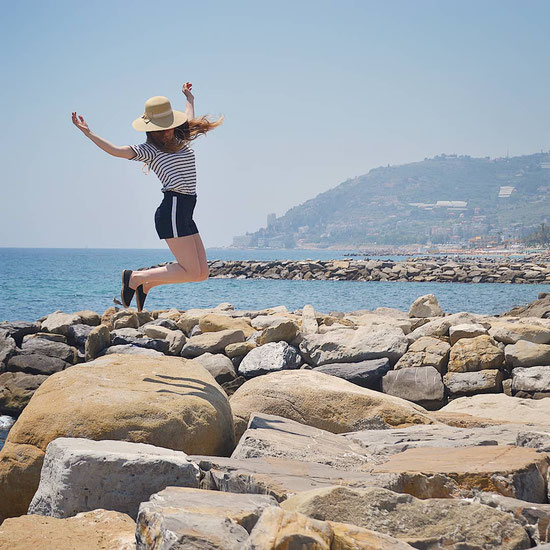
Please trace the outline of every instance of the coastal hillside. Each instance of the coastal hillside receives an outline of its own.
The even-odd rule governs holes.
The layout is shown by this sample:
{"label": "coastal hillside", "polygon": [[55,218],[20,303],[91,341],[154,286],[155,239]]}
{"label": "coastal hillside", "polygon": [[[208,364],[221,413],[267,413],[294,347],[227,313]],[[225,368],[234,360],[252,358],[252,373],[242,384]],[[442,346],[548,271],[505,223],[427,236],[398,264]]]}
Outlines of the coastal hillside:
{"label": "coastal hillside", "polygon": [[366,174],[346,181],[289,210],[281,218],[269,215],[267,227],[234,238],[234,246],[268,247],[323,246],[356,246],[364,244],[464,243],[472,239],[484,242],[522,238],[534,231],[550,217],[550,152],[494,159],[444,154],[415,163],[373,169]]}

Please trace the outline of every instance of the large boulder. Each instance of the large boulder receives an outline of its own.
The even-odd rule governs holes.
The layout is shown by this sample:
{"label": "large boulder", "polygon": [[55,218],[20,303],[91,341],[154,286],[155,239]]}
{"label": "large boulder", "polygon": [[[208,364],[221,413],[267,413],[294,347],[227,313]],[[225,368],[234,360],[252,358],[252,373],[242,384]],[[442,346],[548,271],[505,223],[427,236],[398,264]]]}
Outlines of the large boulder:
{"label": "large boulder", "polygon": [[36,515],[27,515],[20,517],[6,520],[0,527],[0,548],[12,550],[27,550],[31,549],[50,550],[66,549],[91,550],[131,550],[135,548],[135,535],[136,523],[128,516],[118,512],[99,509],[90,512],[82,513],[68,519],[61,519]]}
{"label": "large boulder", "polygon": [[448,343],[437,338],[429,337],[421,337],[410,345],[407,351],[399,360],[395,365],[395,369],[419,367],[426,367],[430,366],[435,368],[441,373],[446,371],[450,348]]}
{"label": "large boulder", "polygon": [[424,367],[404,368],[390,371],[382,377],[382,391],[387,394],[419,404],[427,408],[439,408],[442,404],[444,397],[444,387],[441,375],[434,367],[430,366]]}
{"label": "large boulder", "polygon": [[220,384],[234,380],[236,377],[235,369],[230,358],[225,355],[220,353],[214,354],[207,352],[192,360],[199,364],[209,372],[216,380]]}
{"label": "large boulder", "polygon": [[523,340],[519,340],[516,344],[510,344],[505,347],[505,357],[506,363],[510,368],[520,367],[543,366],[550,366],[550,345],[546,344],[539,344]]}
{"label": "large boulder", "polygon": [[443,376],[443,380],[444,384],[448,391],[453,397],[477,394],[482,393],[500,393],[502,390],[502,373],[497,369],[486,369],[481,371],[471,372],[450,372]]}
{"label": "large boulder", "polygon": [[290,345],[284,340],[279,342],[270,342],[253,349],[245,356],[239,365],[238,370],[239,374],[247,378],[251,378],[257,376],[286,369],[296,369],[300,367],[302,359],[296,348]]}
{"label": "large boulder", "polygon": [[524,399],[508,396],[504,394],[482,394],[469,397],[462,397],[454,400],[440,410],[443,413],[465,413],[474,417],[489,419],[504,423],[509,422],[546,425],[550,424],[550,400],[546,399],[538,400]]}
{"label": "large boulder", "polygon": [[197,357],[206,352],[213,353],[222,353],[227,345],[238,342],[243,342],[245,338],[243,331],[239,329],[225,329],[223,330],[208,332],[190,337],[184,345],[181,352],[182,357],[192,358]]}
{"label": "large boulder", "polygon": [[102,351],[110,345],[110,331],[108,325],[102,323],[92,329],[92,330],[89,334],[85,344],[85,357],[86,361],[91,361],[99,356]]}
{"label": "large boulder", "polygon": [[332,363],[351,362],[356,362],[369,359],[388,358],[393,366],[405,352],[408,344],[407,339],[401,329],[385,325],[377,327],[360,327],[356,329],[348,328],[336,329],[324,334],[305,334],[299,345],[302,355],[309,364],[319,366]]}
{"label": "large boulder", "polygon": [[443,312],[435,295],[429,293],[428,295],[422,296],[416,299],[411,306],[409,312],[409,316],[412,318],[422,318],[442,316]]}
{"label": "large boulder", "polygon": [[26,354],[16,355],[10,358],[7,364],[6,370],[14,372],[24,372],[29,374],[50,375],[63,370],[71,364],[56,357],[51,357],[46,355],[30,353],[32,354]]}
{"label": "large boulder", "polygon": [[51,376],[44,382],[9,433],[6,443],[0,454],[0,518],[24,514],[38,486],[40,471],[48,443],[59,437],[82,437],[95,440],[108,439],[145,443],[191,453],[230,455],[234,446],[232,417],[226,395],[210,374],[196,363],[173,357],[148,357],[113,354],[71,368]]}
{"label": "large boulder", "polygon": [[242,330],[246,338],[256,331],[255,330],[248,319],[244,318],[233,318],[227,315],[213,313],[209,313],[199,318],[199,324],[198,322],[200,328],[203,333],[210,332],[216,332],[222,330]]}
{"label": "large boulder", "polygon": [[318,520],[345,522],[392,536],[417,548],[446,548],[450,550],[458,550],[462,548],[474,548],[482,550],[518,550],[530,547],[529,537],[519,521],[513,519],[507,514],[481,504],[451,499],[433,499],[421,500],[406,494],[400,494],[381,488],[369,488],[329,487],[302,492],[284,501],[281,506],[284,510],[298,512]]}
{"label": "large boulder", "polygon": [[297,371],[290,370],[277,372],[251,379],[241,386],[232,396],[230,402],[234,417],[237,440],[244,433],[252,413],[263,413],[280,416],[334,433],[350,432],[371,427],[386,427],[433,423],[425,409],[401,399],[361,387],[341,379],[311,370],[302,369]]}
{"label": "large boulder", "polygon": [[461,339],[451,348],[448,366],[448,372],[470,372],[498,368],[504,364],[504,352],[500,349],[495,341],[488,335],[483,335],[472,338]]}
{"label": "large boulder", "polygon": [[39,322],[16,321],[12,322],[4,321],[0,323],[0,332],[14,339],[16,345],[20,347],[24,336],[29,334],[33,334],[39,332],[41,327]]}
{"label": "large boulder", "polygon": [[49,314],[41,324],[41,330],[54,333],[62,334],[67,336],[68,330],[71,325],[79,324],[82,323],[82,319],[80,315],[76,314],[68,314],[60,312],[54,312],[56,313]]}
{"label": "large boulder", "polygon": [[7,372],[0,375],[0,414],[19,415],[26,406],[37,389],[49,377],[45,375],[38,375],[20,372]]}
{"label": "large boulder", "polygon": [[96,441],[80,438],[57,438],[48,444],[38,489],[30,505],[28,513],[61,518],[71,517],[79,513],[101,508],[122,512],[136,519],[140,503],[148,499],[150,495],[169,486],[199,488],[200,469],[188,460],[183,452],[145,444],[108,440]]}
{"label": "large boulder", "polygon": [[379,391],[381,390],[381,381],[383,376],[392,368],[389,359],[385,358],[380,359],[367,360],[354,363],[333,363],[312,368],[316,371],[320,372],[346,380],[360,386]]}
{"label": "large boulder", "polygon": [[535,366],[533,367],[518,367],[512,370],[512,389],[515,391],[540,392],[546,392],[550,391],[550,366]]}
{"label": "large boulder", "polygon": [[489,333],[494,339],[505,344],[514,344],[521,340],[528,341],[537,344],[550,344],[550,327],[544,327],[538,324],[521,321],[522,322],[492,322]]}
{"label": "large boulder", "polygon": [[19,355],[20,354],[38,354],[61,359],[66,362],[72,364],[76,364],[78,360],[78,352],[77,348],[68,345],[62,342],[58,342],[43,338],[33,338],[23,342]]}

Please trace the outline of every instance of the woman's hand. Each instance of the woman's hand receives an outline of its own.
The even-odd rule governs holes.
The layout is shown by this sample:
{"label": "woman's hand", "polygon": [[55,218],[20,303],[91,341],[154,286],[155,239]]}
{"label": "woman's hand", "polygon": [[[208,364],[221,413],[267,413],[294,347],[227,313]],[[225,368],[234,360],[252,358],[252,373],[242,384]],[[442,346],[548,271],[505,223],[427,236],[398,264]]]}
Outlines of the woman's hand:
{"label": "woman's hand", "polygon": [[82,131],[87,136],[90,132],[88,125],[82,116],[78,115],[78,117],[76,112],[72,112],[72,121],[78,129]]}
{"label": "woman's hand", "polygon": [[192,85],[190,82],[186,82],[182,87],[182,91],[185,95],[188,101],[191,102],[194,100],[194,96],[191,92]]}

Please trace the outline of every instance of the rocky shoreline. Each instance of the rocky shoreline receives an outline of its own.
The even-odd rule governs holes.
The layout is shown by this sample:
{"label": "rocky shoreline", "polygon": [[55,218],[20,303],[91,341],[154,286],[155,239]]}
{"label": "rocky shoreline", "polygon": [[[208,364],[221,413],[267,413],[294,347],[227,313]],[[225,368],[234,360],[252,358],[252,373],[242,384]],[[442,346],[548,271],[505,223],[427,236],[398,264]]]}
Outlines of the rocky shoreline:
{"label": "rocky shoreline", "polygon": [[368,281],[431,282],[491,283],[528,284],[550,284],[550,262],[547,257],[537,257],[531,258],[481,258],[416,257],[401,261],[365,259],[361,260],[350,259],[340,260],[302,260],[252,261],[248,260],[230,261],[215,260],[209,261],[210,277],[247,279],[256,278],[298,280],[343,280]]}
{"label": "rocky shoreline", "polygon": [[445,314],[433,294],[419,297],[406,311],[388,308],[322,314],[309,305],[291,312],[283,306],[262,310],[238,310],[226,303],[207,309],[142,311],[112,307],[104,312],[51,313],[35,322],[0,322],[0,413],[17,416],[0,456],[0,548],[24,549],[49,539],[54,547],[121,549],[186,548],[252,549],[301,548],[341,549],[438,548],[523,549],[550,542],[549,462],[550,434],[550,296],[542,294],[537,302],[498,317],[467,313]]}

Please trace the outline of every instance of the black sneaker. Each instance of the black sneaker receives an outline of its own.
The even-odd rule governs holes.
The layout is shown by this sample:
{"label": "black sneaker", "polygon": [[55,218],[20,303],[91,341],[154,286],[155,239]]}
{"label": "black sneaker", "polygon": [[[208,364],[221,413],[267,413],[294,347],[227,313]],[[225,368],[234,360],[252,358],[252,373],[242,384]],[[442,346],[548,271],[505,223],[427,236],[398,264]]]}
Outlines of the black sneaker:
{"label": "black sneaker", "polygon": [[136,289],[136,301],[138,312],[141,312],[143,309],[144,303],[148,294],[143,291],[143,285],[139,285]]}
{"label": "black sneaker", "polygon": [[130,307],[131,302],[135,292],[135,290],[129,287],[130,278],[133,270],[123,270],[122,273],[121,301],[123,306],[126,308]]}

